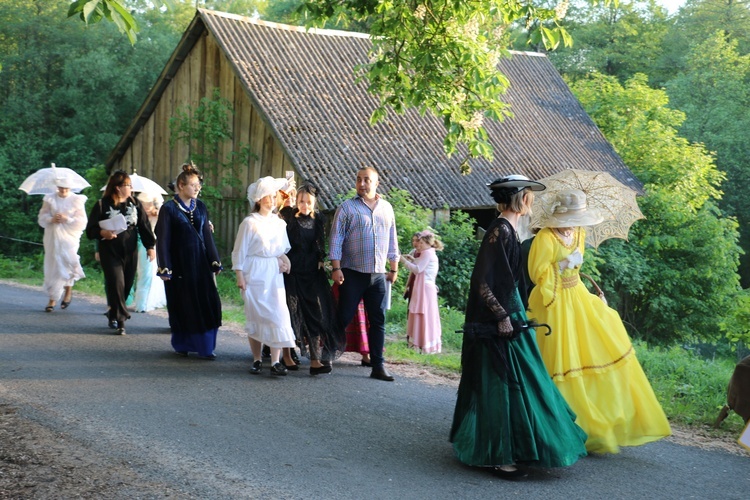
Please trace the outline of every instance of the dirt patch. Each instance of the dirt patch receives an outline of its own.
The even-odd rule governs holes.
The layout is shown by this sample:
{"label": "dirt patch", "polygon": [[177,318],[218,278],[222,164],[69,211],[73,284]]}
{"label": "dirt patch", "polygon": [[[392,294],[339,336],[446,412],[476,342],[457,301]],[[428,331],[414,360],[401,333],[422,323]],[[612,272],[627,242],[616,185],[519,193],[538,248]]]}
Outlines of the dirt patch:
{"label": "dirt patch", "polygon": [[10,405],[0,405],[0,499],[115,498],[190,498],[180,492],[176,492],[167,485],[145,481],[124,462],[113,463],[111,458],[100,455],[81,443],[64,434],[54,432],[30,420],[20,417]]}
{"label": "dirt patch", "polygon": [[719,450],[741,456],[746,456],[750,457],[750,452],[739,445],[737,441],[739,437],[716,430],[709,426],[697,427],[675,427],[673,424],[672,429],[673,435],[666,440],[682,445],[697,447],[706,450]]}

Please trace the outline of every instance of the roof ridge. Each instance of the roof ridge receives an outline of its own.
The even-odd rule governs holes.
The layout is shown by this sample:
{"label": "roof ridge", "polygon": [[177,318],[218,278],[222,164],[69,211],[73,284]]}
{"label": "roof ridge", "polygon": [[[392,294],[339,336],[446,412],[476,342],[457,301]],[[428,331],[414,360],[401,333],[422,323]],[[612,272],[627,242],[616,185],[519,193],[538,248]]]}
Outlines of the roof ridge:
{"label": "roof ridge", "polygon": [[297,26],[267,21],[251,17],[213,10],[199,8],[198,11],[203,14],[209,14],[250,23],[275,29],[327,36],[338,36],[356,38],[361,38],[370,39],[370,34],[352,31],[313,28],[307,28],[304,26]]}

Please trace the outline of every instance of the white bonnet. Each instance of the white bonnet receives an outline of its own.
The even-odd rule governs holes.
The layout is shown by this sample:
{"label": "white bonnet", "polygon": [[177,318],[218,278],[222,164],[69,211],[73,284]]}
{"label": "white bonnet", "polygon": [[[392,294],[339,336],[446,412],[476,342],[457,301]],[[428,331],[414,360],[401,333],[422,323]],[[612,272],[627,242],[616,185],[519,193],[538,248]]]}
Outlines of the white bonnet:
{"label": "white bonnet", "polygon": [[140,191],[136,196],[137,199],[143,203],[154,203],[155,206],[160,207],[163,203],[164,200],[162,195],[157,193],[152,193],[145,191]]}
{"label": "white bonnet", "polygon": [[287,184],[287,180],[274,178],[270,176],[266,176],[259,179],[247,187],[247,200],[253,205],[266,196],[271,195],[284,188]]}
{"label": "white bonnet", "polygon": [[67,175],[63,173],[64,174],[58,174],[58,176],[54,179],[54,183],[56,187],[69,188],[71,188],[72,184],[72,179]]}

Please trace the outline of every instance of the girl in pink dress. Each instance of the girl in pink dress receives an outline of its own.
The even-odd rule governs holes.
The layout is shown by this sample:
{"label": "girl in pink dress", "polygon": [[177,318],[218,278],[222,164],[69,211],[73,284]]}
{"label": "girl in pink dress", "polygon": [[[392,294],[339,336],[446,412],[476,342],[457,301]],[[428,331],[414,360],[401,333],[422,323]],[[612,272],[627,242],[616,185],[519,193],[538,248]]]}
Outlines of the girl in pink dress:
{"label": "girl in pink dress", "polygon": [[401,255],[401,262],[415,276],[411,291],[407,324],[407,337],[409,346],[420,350],[424,353],[441,353],[441,327],[438,303],[436,280],[439,267],[439,263],[436,251],[443,249],[443,245],[432,232],[426,230],[415,234],[415,254],[419,257],[412,257],[408,255]]}

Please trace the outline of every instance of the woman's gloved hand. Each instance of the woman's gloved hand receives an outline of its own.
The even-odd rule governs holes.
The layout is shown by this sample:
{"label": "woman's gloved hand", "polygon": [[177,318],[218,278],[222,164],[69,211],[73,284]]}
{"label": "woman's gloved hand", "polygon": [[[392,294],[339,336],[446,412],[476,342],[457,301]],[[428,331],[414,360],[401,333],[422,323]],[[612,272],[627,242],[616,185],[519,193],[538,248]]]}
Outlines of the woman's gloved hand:
{"label": "woman's gloved hand", "polygon": [[509,338],[513,337],[514,333],[514,328],[509,315],[502,320],[497,323],[497,332],[499,337],[505,338]]}
{"label": "woman's gloved hand", "polygon": [[574,252],[564,259],[558,262],[559,267],[561,272],[567,269],[573,269],[577,268],[581,266],[583,262],[583,256],[577,248]]}

